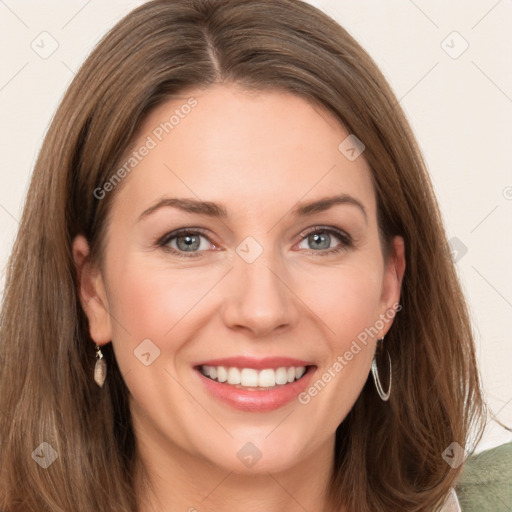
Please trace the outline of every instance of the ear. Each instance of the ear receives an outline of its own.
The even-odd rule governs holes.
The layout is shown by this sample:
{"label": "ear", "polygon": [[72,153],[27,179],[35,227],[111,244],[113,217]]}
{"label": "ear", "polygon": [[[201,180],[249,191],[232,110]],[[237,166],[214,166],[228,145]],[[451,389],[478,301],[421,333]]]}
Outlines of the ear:
{"label": "ear", "polygon": [[86,239],[82,234],[75,237],[72,246],[73,256],[77,273],[78,289],[81,303],[89,321],[89,330],[91,338],[95,341],[97,345],[103,345],[112,340],[112,329],[109,306],[103,279],[100,271],[90,260],[90,254],[89,245]]}
{"label": "ear", "polygon": [[399,236],[394,236],[390,253],[387,259],[384,273],[383,284],[381,299],[381,312],[388,320],[380,335],[380,339],[388,332],[391,326],[399,304],[401,291],[401,287],[406,265],[405,260],[405,246],[403,238]]}

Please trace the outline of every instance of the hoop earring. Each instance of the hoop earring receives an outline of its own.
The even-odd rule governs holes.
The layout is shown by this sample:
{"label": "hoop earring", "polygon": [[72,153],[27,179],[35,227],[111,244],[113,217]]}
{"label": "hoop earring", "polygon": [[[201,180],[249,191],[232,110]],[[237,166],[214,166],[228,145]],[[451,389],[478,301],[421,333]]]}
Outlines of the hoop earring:
{"label": "hoop earring", "polygon": [[[376,389],[380,397],[384,401],[388,401],[390,396],[392,381],[392,369],[391,358],[388,350],[387,352],[389,363],[389,386],[387,392],[384,392],[379,376],[376,358],[376,353],[372,361],[371,369]],[[380,341],[383,347],[384,336],[382,339],[378,340],[377,345]],[[377,354],[378,349],[377,347],[376,352]]]}
{"label": "hoop earring", "polygon": [[96,362],[94,370],[94,379],[97,385],[101,388],[103,387],[106,377],[107,371],[107,367],[106,362],[103,358],[103,353],[102,355],[101,348],[96,344]]}

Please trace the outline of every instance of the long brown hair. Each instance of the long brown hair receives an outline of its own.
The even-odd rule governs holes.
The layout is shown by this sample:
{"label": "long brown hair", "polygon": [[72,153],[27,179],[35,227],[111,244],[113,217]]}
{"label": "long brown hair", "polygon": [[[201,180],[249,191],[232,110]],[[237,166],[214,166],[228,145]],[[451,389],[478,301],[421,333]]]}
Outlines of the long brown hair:
{"label": "long brown hair", "polygon": [[[477,439],[483,419],[483,407],[469,317],[451,257],[432,187],[417,145],[398,102],[374,62],[342,27],[313,6],[296,0],[154,0],[132,11],[103,38],[76,75],[55,115],[38,156],[13,251],[8,264],[0,333],[0,509],[5,512],[137,511],[133,477],[138,460],[128,404],[128,393],[109,344],[104,351],[110,372],[103,390],[93,382],[94,346],[80,302],[71,244],[77,233],[86,235],[94,261],[101,262],[106,221],[115,190],[99,201],[93,192],[112,177],[143,119],[154,107],[191,89],[218,83],[236,83],[252,90],[286,90],[327,109],[366,145],[364,156],[372,169],[381,231],[386,240],[397,234],[405,239],[406,266],[399,313],[385,341],[393,361],[393,389],[389,402],[381,402],[369,380],[353,408],[336,432],[335,466],[328,493],[334,510],[344,505],[349,512],[435,510],[456,482],[462,468],[452,469],[441,455],[453,441],[467,448],[472,431]],[[31,460],[49,446],[58,457],[45,469]]]}

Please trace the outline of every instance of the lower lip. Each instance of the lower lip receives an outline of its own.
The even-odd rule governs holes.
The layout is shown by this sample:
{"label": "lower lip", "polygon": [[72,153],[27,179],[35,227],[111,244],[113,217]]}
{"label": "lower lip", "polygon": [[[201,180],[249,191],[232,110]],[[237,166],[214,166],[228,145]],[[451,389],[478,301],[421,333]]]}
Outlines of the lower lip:
{"label": "lower lip", "polygon": [[215,398],[231,406],[243,411],[254,412],[263,412],[275,410],[287,404],[293,400],[308,387],[316,368],[310,365],[302,378],[294,382],[272,388],[247,390],[213,380],[203,375],[199,369],[195,369],[207,391]]}

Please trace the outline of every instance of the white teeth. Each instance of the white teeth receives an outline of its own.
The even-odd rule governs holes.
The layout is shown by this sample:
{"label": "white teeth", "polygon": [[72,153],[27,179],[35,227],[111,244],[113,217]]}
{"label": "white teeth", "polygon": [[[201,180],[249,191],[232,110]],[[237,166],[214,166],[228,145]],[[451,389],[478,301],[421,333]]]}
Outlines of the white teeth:
{"label": "white teeth", "polygon": [[222,383],[226,382],[232,385],[240,385],[246,387],[256,387],[267,388],[294,382],[295,380],[299,380],[306,372],[306,367],[280,367],[276,369],[268,369],[258,370],[251,368],[244,368],[217,366],[201,366],[200,370],[203,374],[212,379]]}
{"label": "white teeth", "polygon": [[241,377],[240,382],[242,386],[250,387],[254,387],[258,386],[258,371],[254,369],[249,368],[245,368],[241,370]]}
{"label": "white teeth", "polygon": [[270,387],[275,386],[276,382],[275,373],[275,371],[271,369],[264,369],[259,372],[258,377],[258,386],[261,387]]}
{"label": "white teeth", "polygon": [[276,384],[281,385],[285,384],[288,382],[287,377],[287,370],[285,367],[281,367],[276,370],[275,375],[275,380]]}
{"label": "white teeth", "polygon": [[217,367],[217,380],[222,383],[227,381],[227,372],[225,368],[221,366]]}
{"label": "white teeth", "polygon": [[228,369],[227,374],[227,380],[228,384],[236,385],[241,383],[240,375],[240,371],[237,367],[232,367]]}

